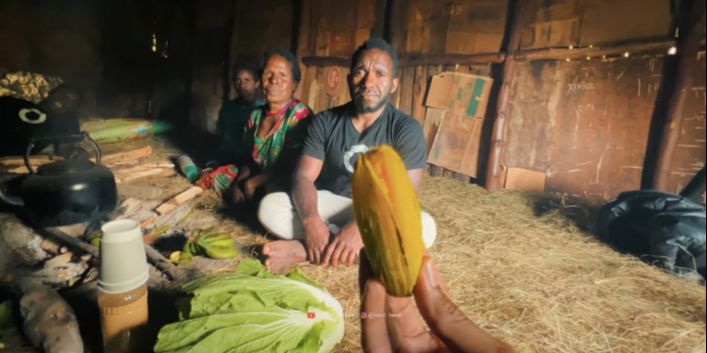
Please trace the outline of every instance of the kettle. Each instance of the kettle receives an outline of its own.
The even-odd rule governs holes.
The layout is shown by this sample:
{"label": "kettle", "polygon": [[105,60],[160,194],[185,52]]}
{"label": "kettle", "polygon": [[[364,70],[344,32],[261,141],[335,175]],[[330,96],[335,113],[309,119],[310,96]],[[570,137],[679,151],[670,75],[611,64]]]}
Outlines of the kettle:
{"label": "kettle", "polygon": [[[114,176],[110,169],[100,164],[101,154],[99,146],[85,131],[79,134],[31,139],[24,155],[24,161],[29,173],[19,182],[19,196],[6,193],[0,187],[0,199],[8,204],[21,207],[34,225],[43,227],[60,226],[88,221],[112,211],[116,206],[118,197]],[[56,161],[39,166],[35,172],[29,161],[29,155],[39,140],[69,140],[75,142],[86,142],[93,148],[95,155],[95,163],[87,158],[67,159]]]}

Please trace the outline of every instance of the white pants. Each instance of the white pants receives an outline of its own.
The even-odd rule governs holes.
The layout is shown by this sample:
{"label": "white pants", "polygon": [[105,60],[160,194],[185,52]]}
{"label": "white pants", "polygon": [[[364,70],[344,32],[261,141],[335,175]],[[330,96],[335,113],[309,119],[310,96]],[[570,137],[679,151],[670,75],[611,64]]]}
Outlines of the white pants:
{"label": "white pants", "polygon": [[[258,219],[267,231],[282,239],[289,240],[302,240],[305,236],[305,232],[297,212],[288,194],[284,192],[277,192],[266,195],[260,204],[258,212]],[[318,198],[318,212],[333,234],[353,220],[354,216],[352,200],[325,190],[319,190],[317,194]],[[436,225],[434,219],[427,212],[422,212],[422,237],[426,248],[430,247],[436,239]]]}

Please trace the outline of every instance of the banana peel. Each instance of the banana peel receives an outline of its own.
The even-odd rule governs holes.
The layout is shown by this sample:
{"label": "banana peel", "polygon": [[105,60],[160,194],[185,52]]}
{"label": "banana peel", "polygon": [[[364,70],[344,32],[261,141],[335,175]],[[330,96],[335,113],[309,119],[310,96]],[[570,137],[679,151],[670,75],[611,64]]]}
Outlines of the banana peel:
{"label": "banana peel", "polygon": [[179,264],[183,264],[187,263],[195,256],[206,256],[215,259],[227,259],[236,257],[240,254],[236,248],[233,240],[229,234],[221,232],[217,229],[211,228],[209,229],[196,231],[186,242],[179,256]]}
{"label": "banana peel", "polygon": [[383,284],[390,295],[400,297],[411,296],[420,270],[425,249],[422,237],[421,211],[418,199],[402,159],[392,147],[384,145],[369,151],[358,159],[352,179],[352,194],[354,210],[358,226],[361,233],[365,251],[372,268]]}

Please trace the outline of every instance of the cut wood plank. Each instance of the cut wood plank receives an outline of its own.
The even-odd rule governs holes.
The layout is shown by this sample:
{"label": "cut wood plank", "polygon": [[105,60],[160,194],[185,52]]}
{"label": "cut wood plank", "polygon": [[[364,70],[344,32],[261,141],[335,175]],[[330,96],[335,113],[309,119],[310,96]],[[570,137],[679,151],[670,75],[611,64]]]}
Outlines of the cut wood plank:
{"label": "cut wood plank", "polygon": [[[0,158],[0,169],[5,173],[11,173],[20,174],[29,173],[29,170],[26,168],[23,157],[13,156]],[[30,156],[30,164],[35,171],[41,165],[61,160],[64,158],[57,156],[49,156],[41,155],[39,156]]]}
{"label": "cut wood plank", "polygon": [[113,167],[110,168],[116,173],[121,173],[123,174],[134,173],[160,168],[164,168],[171,169],[175,168],[174,163],[170,162],[158,162],[154,163],[143,163],[139,165],[125,165]]}
{"label": "cut wood plank", "polygon": [[108,155],[104,156],[101,160],[102,164],[109,166],[115,165],[122,164],[134,163],[136,160],[150,156],[154,152],[151,146],[144,147],[128,151],[115,153]]}
{"label": "cut wood plank", "polygon": [[116,183],[122,183],[131,181],[146,177],[153,176],[172,176],[176,174],[176,170],[169,168],[163,168],[143,169],[139,168],[137,169],[122,170],[114,172],[115,176]]}
{"label": "cut wood plank", "polygon": [[123,183],[118,186],[117,192],[120,196],[129,198],[131,197],[135,198],[140,197],[146,199],[161,199],[162,189],[158,187],[138,185],[135,185]]}
{"label": "cut wood plank", "polygon": [[152,210],[162,202],[153,200],[148,201],[131,197],[129,197],[119,206],[122,210],[122,215],[117,218],[120,219],[130,219],[141,220],[147,218],[152,215],[153,211]]}
{"label": "cut wood plank", "polygon": [[[23,165],[25,164],[23,156],[8,156],[4,157],[0,157],[0,165],[8,166],[12,166]],[[63,159],[57,156],[35,155],[37,156],[29,156],[30,164],[38,164],[36,165],[47,163],[58,160]]]}
{"label": "cut wood plank", "polygon": [[159,215],[156,213],[141,222],[141,228],[146,229],[151,229],[160,228],[168,225],[172,227],[184,219],[191,213],[192,207],[190,204],[186,203],[178,206],[177,208],[163,215]]}
{"label": "cut wood plank", "polygon": [[175,196],[156,208],[156,212],[160,215],[163,215],[173,210],[178,206],[196,197],[201,194],[204,190],[199,187],[195,186],[186,190]]}

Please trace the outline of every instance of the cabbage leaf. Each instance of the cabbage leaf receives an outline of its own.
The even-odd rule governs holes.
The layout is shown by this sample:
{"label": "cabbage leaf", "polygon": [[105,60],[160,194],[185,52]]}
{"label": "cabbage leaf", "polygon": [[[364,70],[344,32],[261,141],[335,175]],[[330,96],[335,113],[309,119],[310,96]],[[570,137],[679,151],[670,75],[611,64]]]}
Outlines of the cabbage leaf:
{"label": "cabbage leaf", "polygon": [[306,276],[297,269],[286,276],[270,274],[257,260],[244,259],[234,273],[198,279],[185,285],[184,290],[192,296],[188,304],[180,309],[180,321],[165,326],[160,330],[157,343],[154,349],[156,353],[262,353],[299,352],[303,353],[330,352],[343,338],[344,329],[343,312],[340,303],[314,281]]}

